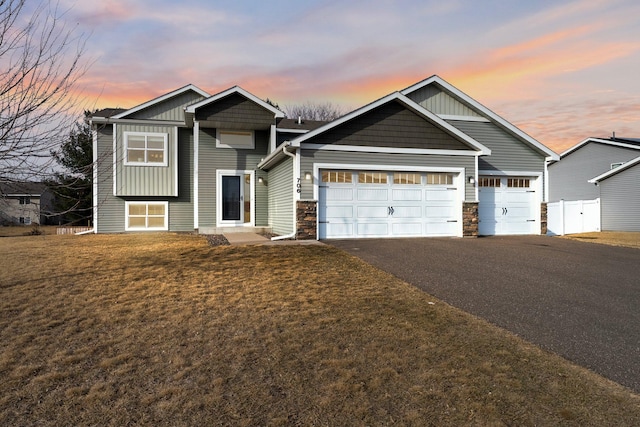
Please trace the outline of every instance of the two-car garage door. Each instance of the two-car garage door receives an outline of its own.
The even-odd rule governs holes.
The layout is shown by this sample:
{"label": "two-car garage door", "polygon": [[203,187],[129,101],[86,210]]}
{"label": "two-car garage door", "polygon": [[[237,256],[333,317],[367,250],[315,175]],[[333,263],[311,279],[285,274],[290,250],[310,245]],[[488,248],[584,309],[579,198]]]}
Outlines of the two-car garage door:
{"label": "two-car garage door", "polygon": [[320,239],[329,238],[404,237],[433,236],[460,236],[462,232],[461,221],[461,207],[460,180],[459,173],[439,172],[342,171],[325,170],[320,173],[319,194],[319,235]]}

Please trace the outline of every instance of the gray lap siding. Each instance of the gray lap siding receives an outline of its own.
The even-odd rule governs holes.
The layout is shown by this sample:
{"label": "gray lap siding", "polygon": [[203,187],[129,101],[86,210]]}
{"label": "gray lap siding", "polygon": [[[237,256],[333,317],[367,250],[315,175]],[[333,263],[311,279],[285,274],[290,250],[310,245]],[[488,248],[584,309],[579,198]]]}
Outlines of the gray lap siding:
{"label": "gray lap siding", "polygon": [[255,226],[268,226],[268,212],[267,207],[268,187],[257,183],[259,177],[267,178],[267,173],[256,169],[257,164],[266,156],[269,144],[269,131],[255,131],[255,149],[248,150],[227,148],[216,148],[216,129],[210,128],[201,128],[199,132],[198,155],[199,168],[198,179],[199,206],[198,213],[198,227],[216,227],[216,183],[218,170],[256,170],[255,183]]}
{"label": "gray lap siding", "polygon": [[601,194],[601,229],[604,231],[629,231],[640,232],[640,215],[637,214],[640,210],[640,189],[638,185],[640,181],[640,166],[636,166],[612,176],[600,182],[599,187]]}
{"label": "gray lap siding", "polygon": [[292,233],[295,230],[293,216],[294,206],[293,183],[293,158],[287,158],[269,171],[267,181],[269,189],[268,199],[269,213],[269,223],[274,233],[284,235]]}

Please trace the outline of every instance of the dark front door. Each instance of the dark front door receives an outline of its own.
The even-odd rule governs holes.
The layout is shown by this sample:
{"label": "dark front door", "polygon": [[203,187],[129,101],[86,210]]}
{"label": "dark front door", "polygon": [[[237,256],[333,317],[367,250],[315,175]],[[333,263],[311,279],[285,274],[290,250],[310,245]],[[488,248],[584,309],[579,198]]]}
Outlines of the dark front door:
{"label": "dark front door", "polygon": [[241,176],[222,176],[222,221],[240,221],[241,217],[243,200],[241,189]]}

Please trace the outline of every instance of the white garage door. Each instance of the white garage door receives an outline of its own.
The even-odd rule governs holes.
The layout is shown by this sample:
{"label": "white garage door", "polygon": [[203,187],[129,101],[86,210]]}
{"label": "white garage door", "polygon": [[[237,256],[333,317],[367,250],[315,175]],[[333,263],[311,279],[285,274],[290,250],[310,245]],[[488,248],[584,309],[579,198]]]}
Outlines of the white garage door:
{"label": "white garage door", "polygon": [[507,177],[481,176],[478,183],[479,191],[479,207],[478,211],[479,221],[479,235],[486,235],[540,234],[540,225],[537,218],[538,214],[537,204],[536,177]]}
{"label": "white garage door", "polygon": [[319,186],[319,238],[407,237],[430,236],[456,236],[462,233],[460,220],[461,212],[460,198],[457,185],[458,175],[453,173],[446,173],[367,171],[322,171]]}

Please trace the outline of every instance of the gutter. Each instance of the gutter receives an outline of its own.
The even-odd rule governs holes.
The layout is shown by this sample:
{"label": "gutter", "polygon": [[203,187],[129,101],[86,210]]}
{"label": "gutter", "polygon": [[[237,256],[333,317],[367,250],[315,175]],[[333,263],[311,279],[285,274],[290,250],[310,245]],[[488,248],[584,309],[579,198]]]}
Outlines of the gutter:
{"label": "gutter", "polygon": [[[295,238],[295,237],[297,233],[295,229],[296,228],[295,219],[294,220],[294,231],[291,233],[286,235],[273,237],[272,236],[271,241],[275,241],[288,239]],[[295,161],[296,155],[288,151],[287,152],[287,147],[291,145],[290,141],[288,141],[282,144],[282,153],[287,156],[293,158],[295,163]],[[280,151],[279,150],[275,153],[279,153]],[[266,159],[270,160],[269,158]]]}

